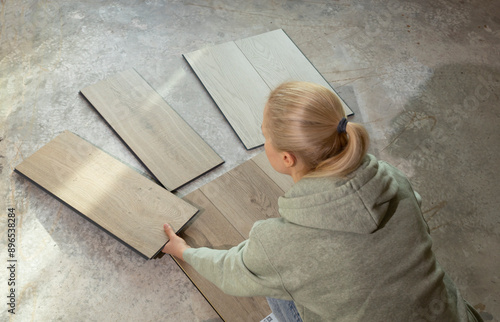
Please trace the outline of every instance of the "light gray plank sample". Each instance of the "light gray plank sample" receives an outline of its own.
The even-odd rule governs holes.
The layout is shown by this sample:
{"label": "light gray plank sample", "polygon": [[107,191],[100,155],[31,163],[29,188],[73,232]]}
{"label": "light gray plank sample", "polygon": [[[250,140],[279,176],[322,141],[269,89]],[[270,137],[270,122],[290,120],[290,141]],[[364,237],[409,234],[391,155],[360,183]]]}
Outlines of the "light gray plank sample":
{"label": "light gray plank sample", "polygon": [[165,101],[135,70],[131,69],[84,88],[81,92],[141,161],[167,190],[174,190],[224,162],[203,140]]}
{"label": "light gray plank sample", "polygon": [[[304,81],[316,83],[330,89],[335,93],[335,91],[281,28],[273,31],[239,40],[235,41],[236,44],[267,84],[272,89],[276,87],[283,82],[292,80],[299,81]],[[353,115],[352,111],[340,97],[346,115]]]}
{"label": "light gray plank sample", "polygon": [[[262,120],[262,113],[270,91],[283,82],[292,80],[313,82],[324,86],[336,92],[303,54],[283,30],[280,29],[259,35],[202,49],[183,55],[247,149],[252,149],[265,143],[260,128]],[[347,116],[352,115],[352,111],[343,100],[339,97]]]}
{"label": "light gray plank sample", "polygon": [[263,111],[270,89],[234,43],[229,42],[189,53],[184,56],[236,133],[247,149],[251,149],[263,144],[264,140],[261,130]]}
{"label": "light gray plank sample", "polygon": [[145,257],[150,259],[159,252],[168,240],[163,229],[163,223],[170,223],[175,230],[179,230],[197,213],[198,209],[184,201],[86,141],[70,132],[66,131],[48,143],[17,166],[15,170],[25,176],[64,203]]}

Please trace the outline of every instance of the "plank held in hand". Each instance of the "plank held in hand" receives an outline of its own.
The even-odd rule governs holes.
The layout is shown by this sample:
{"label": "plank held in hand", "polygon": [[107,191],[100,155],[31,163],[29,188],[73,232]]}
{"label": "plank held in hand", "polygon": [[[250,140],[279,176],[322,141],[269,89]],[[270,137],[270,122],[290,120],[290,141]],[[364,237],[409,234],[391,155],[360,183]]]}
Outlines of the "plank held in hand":
{"label": "plank held in hand", "polygon": [[67,130],[55,138],[17,166],[15,170],[35,183],[86,218],[146,258],[150,259],[161,250],[168,240],[163,229],[163,224],[169,222],[177,232],[197,213],[198,209],[187,203],[96,147]]}

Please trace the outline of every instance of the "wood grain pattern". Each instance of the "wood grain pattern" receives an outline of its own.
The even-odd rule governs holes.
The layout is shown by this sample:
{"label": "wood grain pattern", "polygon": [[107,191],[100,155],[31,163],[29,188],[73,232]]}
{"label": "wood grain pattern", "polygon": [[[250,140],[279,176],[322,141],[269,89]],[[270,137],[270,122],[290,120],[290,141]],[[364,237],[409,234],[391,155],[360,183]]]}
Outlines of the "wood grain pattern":
{"label": "wood grain pattern", "polygon": [[204,194],[238,231],[244,238],[248,238],[250,229],[256,221],[279,216],[277,201],[278,197],[282,195],[283,191],[253,162],[245,162],[213,181],[199,188]]}
{"label": "wood grain pattern", "polygon": [[[260,128],[262,121],[262,115],[264,107],[271,89],[286,81],[295,80],[313,82],[324,86],[336,92],[281,28],[280,29],[259,35],[206,48],[183,55],[247,149],[252,149],[265,143]],[[339,96],[346,115],[355,114]]]}
{"label": "wood grain pattern", "polygon": [[[335,93],[335,91],[281,28],[273,31],[239,40],[235,41],[235,43],[270,88],[273,89],[283,82],[293,80],[317,83],[330,89]],[[339,96],[346,114],[350,115],[354,114],[344,101]]]}
{"label": "wood grain pattern", "polygon": [[270,164],[265,152],[262,152],[257,155],[251,159],[261,170],[265,173],[285,192],[291,188],[294,183],[292,178],[288,175],[282,174],[276,171]]}
{"label": "wood grain pattern", "polygon": [[84,88],[81,92],[141,161],[167,190],[174,190],[224,162],[203,140],[165,101],[135,70],[131,69]]}
{"label": "wood grain pattern", "polygon": [[251,149],[263,144],[264,140],[261,131],[262,118],[264,106],[270,91],[268,87],[238,48],[233,41],[216,46],[210,47],[186,54],[184,56],[236,133],[247,149]]}
{"label": "wood grain pattern", "polygon": [[[233,169],[183,198],[200,209],[200,213],[192,222],[181,235],[191,247],[209,247],[217,249],[228,249],[239,244],[243,240],[248,238],[249,232],[255,221],[279,216],[277,198],[283,194],[281,187],[288,188],[291,184],[287,177],[274,171],[263,153]],[[258,297],[249,298],[228,296],[198,273],[189,264],[178,259],[174,259],[219,314],[225,321],[259,321],[269,314],[270,310],[264,298]]]}
{"label": "wood grain pattern", "polygon": [[[216,249],[228,249],[245,240],[220,212],[199,189],[182,198],[200,209],[200,213],[194,221],[179,235],[184,238],[189,245],[193,247],[210,247]],[[227,295],[214,285],[198,273],[187,263],[179,259],[174,259],[221,317],[226,321],[259,321],[270,313],[270,309],[265,298],[259,297],[236,297]]]}
{"label": "wood grain pattern", "polygon": [[168,222],[178,231],[199,211],[194,207],[161,187],[76,135],[66,131],[48,143],[17,166],[15,170],[29,179],[94,223],[145,257],[150,259],[158,252],[168,240],[163,230],[163,224]]}

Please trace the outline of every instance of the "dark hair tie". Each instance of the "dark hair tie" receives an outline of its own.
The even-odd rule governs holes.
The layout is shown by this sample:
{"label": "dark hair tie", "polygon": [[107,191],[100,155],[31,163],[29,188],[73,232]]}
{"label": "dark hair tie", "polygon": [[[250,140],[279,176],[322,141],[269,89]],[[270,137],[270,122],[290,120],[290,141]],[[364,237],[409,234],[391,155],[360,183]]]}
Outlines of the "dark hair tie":
{"label": "dark hair tie", "polygon": [[340,121],[337,127],[337,131],[339,134],[346,133],[346,128],[348,121],[344,116]]}

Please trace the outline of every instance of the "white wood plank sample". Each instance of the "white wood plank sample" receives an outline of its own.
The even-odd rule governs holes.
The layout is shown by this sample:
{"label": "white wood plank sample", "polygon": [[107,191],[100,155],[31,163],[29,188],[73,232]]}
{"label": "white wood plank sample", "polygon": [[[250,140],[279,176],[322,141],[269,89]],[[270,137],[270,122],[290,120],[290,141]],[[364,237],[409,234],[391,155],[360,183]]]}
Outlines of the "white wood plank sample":
{"label": "white wood plank sample", "polygon": [[[260,128],[262,120],[262,112],[270,91],[283,82],[292,80],[313,82],[324,86],[336,92],[303,54],[283,30],[279,29],[259,35],[206,48],[183,55],[247,149],[252,149],[265,143]],[[353,115],[352,111],[339,96],[346,115]]]}
{"label": "white wood plank sample", "polygon": [[174,190],[224,162],[203,140],[165,101],[135,70],[131,69],[84,88],[81,92],[141,161],[167,190]]}
{"label": "white wood plank sample", "polygon": [[[272,89],[286,81],[303,81],[317,83],[331,90],[338,95],[335,91],[281,28],[273,31],[239,40],[235,41],[236,44],[269,87]],[[340,97],[346,115],[353,115],[352,111]]]}
{"label": "white wood plank sample", "polygon": [[48,143],[17,166],[15,170],[26,177],[131,248],[149,259],[159,252],[168,240],[163,229],[163,223],[170,223],[175,230],[179,230],[197,213],[198,209],[179,198],[96,147],[67,130]]}
{"label": "white wood plank sample", "polygon": [[236,133],[247,149],[251,149],[263,144],[264,140],[261,130],[263,111],[270,89],[234,43],[230,42],[206,48],[186,54],[184,56]]}

